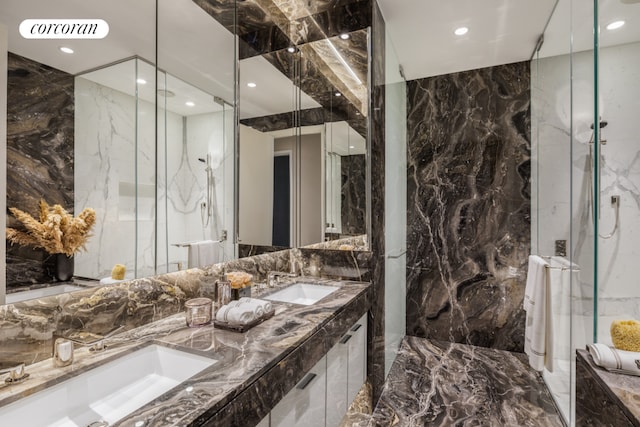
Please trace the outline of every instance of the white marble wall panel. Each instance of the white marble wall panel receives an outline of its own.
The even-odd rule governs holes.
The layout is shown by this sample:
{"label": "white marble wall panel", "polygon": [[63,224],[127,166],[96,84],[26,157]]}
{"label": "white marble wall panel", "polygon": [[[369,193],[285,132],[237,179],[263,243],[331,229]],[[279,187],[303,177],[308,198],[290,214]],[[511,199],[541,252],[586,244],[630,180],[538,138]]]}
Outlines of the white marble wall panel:
{"label": "white marble wall panel", "polygon": [[[220,240],[223,230],[228,230],[228,216],[225,211],[226,201],[229,192],[233,194],[232,185],[225,175],[225,161],[229,161],[230,154],[226,152],[225,141],[233,127],[225,127],[225,119],[232,115],[232,111],[227,111],[226,115],[222,112],[201,114],[187,117],[184,122],[172,121],[168,123],[167,130],[169,136],[167,146],[168,212],[169,223],[168,232],[170,270],[175,269],[175,262],[182,262],[185,269],[188,253],[188,248],[175,246],[175,244],[201,240]],[[206,209],[203,216],[201,205],[207,199],[207,183],[206,164],[199,161],[198,158],[207,159],[209,154],[214,182],[214,193],[213,214],[207,225]],[[220,245],[219,261],[225,259],[225,245]],[[232,254],[226,254],[226,259],[232,258]],[[186,131],[183,135],[183,125],[186,125]]]}
{"label": "white marble wall panel", "polygon": [[[155,108],[152,104],[79,77],[76,81],[76,135],[75,208],[80,210],[87,206],[96,209],[98,219],[94,235],[87,246],[87,252],[76,256],[76,275],[98,278],[108,276],[115,262],[124,264],[131,273],[137,268],[137,277],[145,277],[160,272],[177,270],[179,262],[187,268],[187,248],[176,247],[171,244],[207,239],[219,240],[223,230],[233,231],[233,110],[185,117],[169,111],[158,109],[158,143],[157,158],[158,176],[156,180]],[[206,166],[197,159],[211,156],[215,188],[214,214],[207,227],[203,226],[200,205],[206,198]],[[219,261],[233,258],[233,245],[228,241],[221,247]]]}
{"label": "white marble wall panel", "polygon": [[93,234],[86,247],[87,251],[75,256],[75,275],[97,278],[108,276],[114,263],[124,263],[129,271],[134,270],[135,242],[135,221],[133,184],[135,180],[135,101],[132,97],[82,78],[78,77],[75,84],[76,115],[75,120],[75,210],[80,211],[86,207],[95,208],[97,219]]}

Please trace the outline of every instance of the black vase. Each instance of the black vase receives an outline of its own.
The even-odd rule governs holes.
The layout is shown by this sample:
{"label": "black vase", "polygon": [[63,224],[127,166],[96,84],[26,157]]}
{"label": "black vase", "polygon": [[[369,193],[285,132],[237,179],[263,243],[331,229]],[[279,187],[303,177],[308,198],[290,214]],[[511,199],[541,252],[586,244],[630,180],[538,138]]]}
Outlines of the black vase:
{"label": "black vase", "polygon": [[69,257],[63,253],[55,254],[55,276],[58,281],[69,281],[73,277],[74,271],[74,261],[73,257]]}

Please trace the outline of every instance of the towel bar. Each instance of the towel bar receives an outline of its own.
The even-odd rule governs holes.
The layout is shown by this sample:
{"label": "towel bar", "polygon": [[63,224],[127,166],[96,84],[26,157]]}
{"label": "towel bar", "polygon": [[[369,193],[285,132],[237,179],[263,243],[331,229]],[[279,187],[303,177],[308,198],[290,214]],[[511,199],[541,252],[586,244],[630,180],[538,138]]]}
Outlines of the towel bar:
{"label": "towel bar", "polygon": [[[189,242],[175,243],[171,244],[172,246],[179,247],[188,247],[195,243],[197,243],[200,241],[192,241],[194,242]],[[224,241],[222,240],[215,240],[212,242],[217,243],[221,243]]]}

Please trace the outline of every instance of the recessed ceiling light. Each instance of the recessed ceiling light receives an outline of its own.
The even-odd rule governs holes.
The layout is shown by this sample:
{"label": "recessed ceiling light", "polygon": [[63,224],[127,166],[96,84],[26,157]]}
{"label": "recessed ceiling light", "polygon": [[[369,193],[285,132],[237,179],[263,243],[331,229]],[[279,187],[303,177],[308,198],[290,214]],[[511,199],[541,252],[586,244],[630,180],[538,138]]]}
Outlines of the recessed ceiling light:
{"label": "recessed ceiling light", "polygon": [[456,35],[461,36],[467,33],[470,30],[466,27],[458,27],[454,32]]}
{"label": "recessed ceiling light", "polygon": [[247,86],[250,88],[254,88],[258,85],[257,84],[253,82],[249,82],[248,84],[247,82]]}
{"label": "recessed ceiling light", "polygon": [[350,38],[350,35],[347,33],[343,33],[339,36],[342,40],[346,40]]}
{"label": "recessed ceiling light", "polygon": [[617,21],[615,21],[610,23],[606,26],[607,30],[614,30],[622,27],[625,23],[625,21],[621,20]]}
{"label": "recessed ceiling light", "polygon": [[294,53],[296,50],[296,48],[292,46],[291,46],[287,48],[287,51],[290,53]]}
{"label": "recessed ceiling light", "polygon": [[147,83],[147,81],[146,80],[142,78],[138,78],[136,81],[136,83],[143,85]]}
{"label": "recessed ceiling light", "polygon": [[335,95],[337,97],[339,97],[343,95],[339,92],[336,92]]}
{"label": "recessed ceiling light", "polygon": [[355,149],[355,146],[351,145],[350,144],[349,149]]}
{"label": "recessed ceiling light", "polygon": [[74,52],[74,50],[68,47],[65,47],[63,46],[58,49],[64,53],[69,54],[73,54]]}
{"label": "recessed ceiling light", "polygon": [[191,101],[187,101],[186,103],[185,101],[185,105],[191,107],[195,106],[195,103]]}

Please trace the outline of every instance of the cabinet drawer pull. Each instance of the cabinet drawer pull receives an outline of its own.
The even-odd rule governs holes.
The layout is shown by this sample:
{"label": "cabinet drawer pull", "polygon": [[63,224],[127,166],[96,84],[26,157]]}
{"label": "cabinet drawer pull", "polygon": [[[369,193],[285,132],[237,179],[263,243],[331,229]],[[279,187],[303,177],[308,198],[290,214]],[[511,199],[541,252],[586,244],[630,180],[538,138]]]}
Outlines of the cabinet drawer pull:
{"label": "cabinet drawer pull", "polygon": [[345,344],[351,339],[352,335],[346,335],[340,340],[340,344]]}
{"label": "cabinet drawer pull", "polygon": [[355,332],[359,330],[362,326],[361,324],[357,324],[353,326],[350,331],[353,332]]}
{"label": "cabinet drawer pull", "polygon": [[303,390],[314,380],[317,375],[314,373],[308,373],[299,384],[297,387],[298,389]]}

